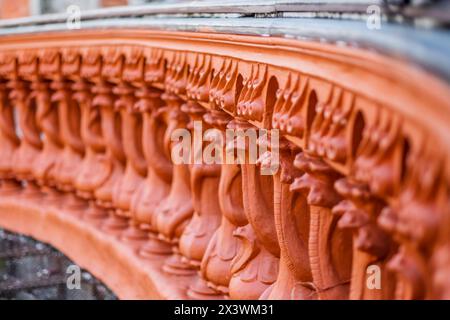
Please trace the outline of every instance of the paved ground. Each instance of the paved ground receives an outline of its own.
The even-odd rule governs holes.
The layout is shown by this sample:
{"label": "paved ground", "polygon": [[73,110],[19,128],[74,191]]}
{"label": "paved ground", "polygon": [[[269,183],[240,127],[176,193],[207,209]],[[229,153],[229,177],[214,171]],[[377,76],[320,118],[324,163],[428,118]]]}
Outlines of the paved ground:
{"label": "paved ground", "polygon": [[70,289],[67,284],[69,279],[69,287],[77,284],[76,279],[72,277],[77,272],[78,267],[60,252],[50,246],[32,239],[0,229],[0,299],[57,299],[70,300],[74,299],[91,300],[107,300],[116,299],[113,293],[90,274],[84,270],[80,270],[80,275],[79,288],[74,288]]}

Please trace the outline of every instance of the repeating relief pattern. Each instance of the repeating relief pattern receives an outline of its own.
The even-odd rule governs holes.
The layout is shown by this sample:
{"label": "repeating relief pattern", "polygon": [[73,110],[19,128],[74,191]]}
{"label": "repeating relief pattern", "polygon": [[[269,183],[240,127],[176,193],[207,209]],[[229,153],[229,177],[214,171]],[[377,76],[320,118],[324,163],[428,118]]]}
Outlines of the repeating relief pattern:
{"label": "repeating relief pattern", "polygon": [[[142,259],[166,259],[162,268],[169,275],[196,279],[185,290],[186,298],[201,299],[450,299],[449,267],[450,225],[447,151],[433,144],[435,134],[383,104],[319,77],[263,63],[218,55],[139,46],[113,46],[30,49],[0,53],[0,194],[43,199],[57,206],[64,205],[80,218],[93,222],[96,227],[131,245]],[[260,175],[263,167],[269,165],[271,149],[254,164],[176,164],[171,161],[171,149],[180,142],[172,141],[171,134],[180,127],[194,131],[193,122],[202,120],[204,130],[216,127],[225,138],[225,129],[252,128],[278,129],[280,133],[280,169],[272,176]],[[227,153],[226,145],[219,152]]]}

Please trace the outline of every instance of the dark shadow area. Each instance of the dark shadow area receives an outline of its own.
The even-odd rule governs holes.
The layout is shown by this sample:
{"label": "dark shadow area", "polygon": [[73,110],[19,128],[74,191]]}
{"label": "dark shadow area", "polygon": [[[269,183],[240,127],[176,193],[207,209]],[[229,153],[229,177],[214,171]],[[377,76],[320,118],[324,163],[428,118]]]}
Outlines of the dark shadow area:
{"label": "dark shadow area", "polygon": [[0,229],[0,300],[18,299],[23,300],[116,300],[115,295],[103,284],[86,271],[80,268],[60,252],[48,245],[27,237]]}

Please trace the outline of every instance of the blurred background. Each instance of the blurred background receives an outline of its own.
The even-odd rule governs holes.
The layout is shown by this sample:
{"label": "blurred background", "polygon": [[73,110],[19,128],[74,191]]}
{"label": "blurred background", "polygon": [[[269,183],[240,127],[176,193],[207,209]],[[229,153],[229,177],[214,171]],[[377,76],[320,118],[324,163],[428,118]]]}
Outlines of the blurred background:
{"label": "blurred background", "polygon": [[[66,12],[66,8],[71,5],[74,4],[79,6],[81,10],[85,10],[109,7],[130,5],[129,6],[146,4],[147,3],[152,3],[163,2],[160,0],[0,0],[0,19],[4,19],[24,17],[45,14]],[[178,3],[183,2],[183,0],[165,0],[164,3]]]}
{"label": "blurred background", "polygon": [[71,288],[66,284],[71,274],[67,272],[69,266],[74,266],[76,265],[60,252],[48,245],[25,236],[9,232],[0,228],[0,300],[18,299],[23,300],[49,299],[68,300],[116,300],[115,296],[111,291],[88,272],[81,269],[80,280],[80,288]]}

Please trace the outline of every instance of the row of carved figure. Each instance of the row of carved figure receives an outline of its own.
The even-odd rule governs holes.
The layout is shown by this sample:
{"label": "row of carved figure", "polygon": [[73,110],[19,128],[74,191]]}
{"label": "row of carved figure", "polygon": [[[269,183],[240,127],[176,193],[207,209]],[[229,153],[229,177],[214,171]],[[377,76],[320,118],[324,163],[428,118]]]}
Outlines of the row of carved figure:
{"label": "row of carved figure", "polygon": [[[55,201],[63,199],[65,207],[82,213],[82,218],[95,222],[103,230],[134,246],[141,257],[150,259],[168,255],[163,272],[181,276],[200,275],[187,291],[190,298],[274,299],[401,299],[450,298],[450,257],[448,191],[443,162],[420,136],[405,137],[401,127],[401,117],[364,102],[335,86],[325,85],[287,69],[270,77],[269,66],[198,54],[190,65],[184,53],[154,50],[147,56],[134,47],[127,55],[98,50],[39,50],[4,54],[0,60],[0,167],[1,193],[19,190],[31,197],[43,193]],[[251,128],[255,125],[281,129],[280,170],[273,176],[260,175],[261,164],[174,164],[171,160],[171,133],[178,128],[191,129],[195,120],[204,121],[203,129],[216,128],[225,134],[225,128]]]}

